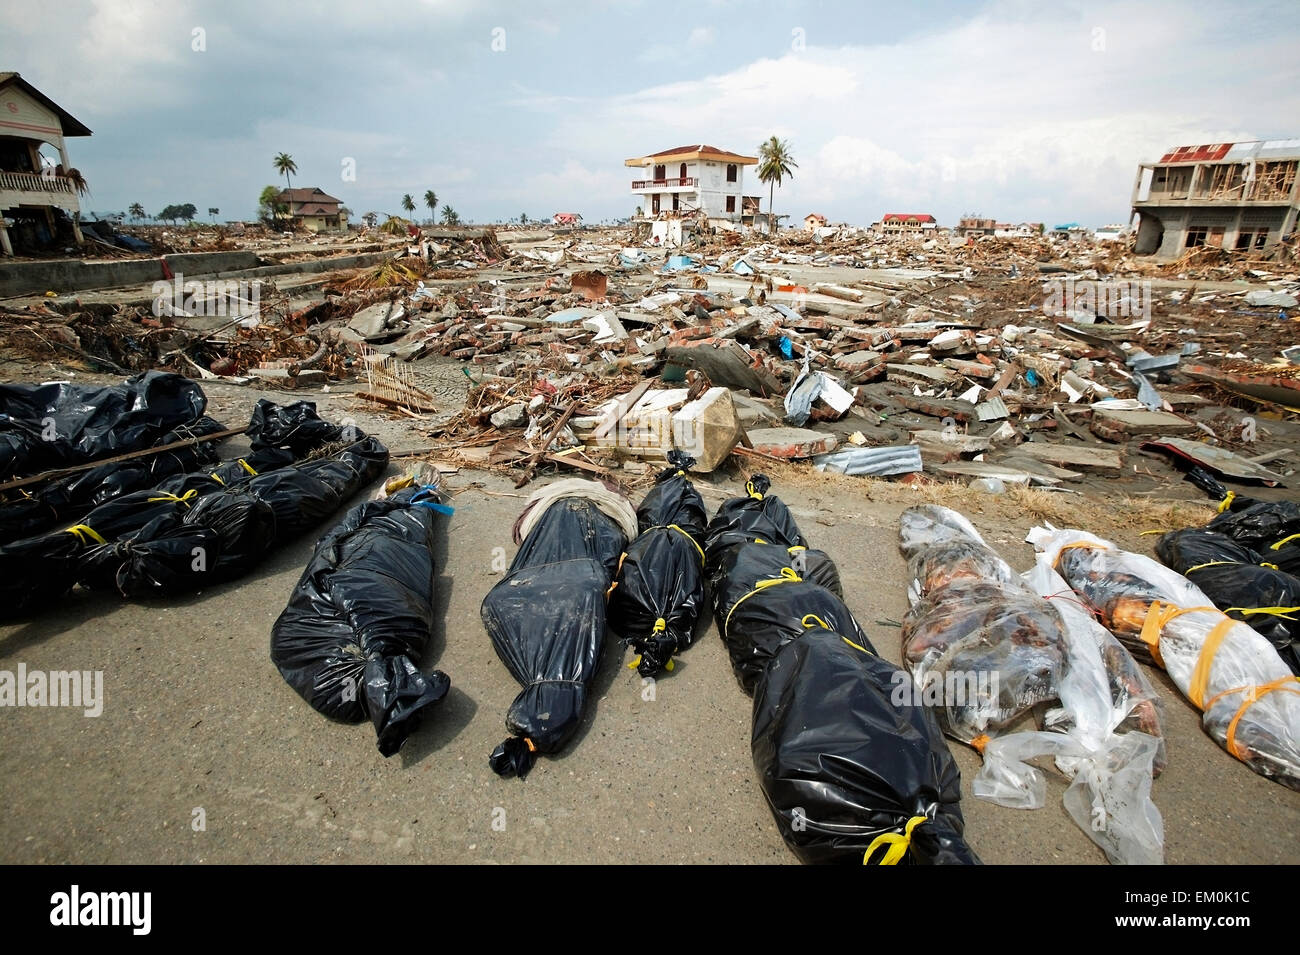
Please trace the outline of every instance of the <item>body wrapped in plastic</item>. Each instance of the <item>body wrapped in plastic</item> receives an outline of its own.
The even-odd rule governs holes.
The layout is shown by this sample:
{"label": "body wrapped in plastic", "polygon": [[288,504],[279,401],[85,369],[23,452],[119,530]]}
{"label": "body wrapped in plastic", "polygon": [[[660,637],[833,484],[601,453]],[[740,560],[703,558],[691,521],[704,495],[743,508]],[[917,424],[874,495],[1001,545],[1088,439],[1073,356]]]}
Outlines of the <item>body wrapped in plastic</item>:
{"label": "body wrapped in plastic", "polygon": [[634,663],[642,677],[650,677],[673,667],[672,658],[693,643],[696,623],[704,604],[704,555],[700,545],[707,519],[704,503],[685,470],[695,461],[674,450],[670,454],[671,466],[663,471],[637,510],[639,533],[619,561],[617,582],[609,602],[609,624],[640,656]]}
{"label": "body wrapped in plastic", "polygon": [[763,792],[785,841],[804,863],[977,864],[980,860],[964,840],[960,804],[960,772],[931,713],[923,705],[899,704],[892,699],[908,676],[897,667],[864,650],[832,630],[816,626],[779,649],[757,684],[753,710],[752,755]]}
{"label": "body wrapped in plastic", "polygon": [[601,511],[595,503],[575,496],[554,500],[532,524],[505,577],[490,590],[481,606],[481,618],[498,656],[523,687],[507,712],[506,725],[511,734],[492,754],[488,763],[498,775],[523,777],[530,771],[538,753],[556,752],[566,744],[578,728],[587,703],[587,689],[602,656],[607,631],[606,594],[627,539],[617,521]]}
{"label": "body wrapped in plastic", "polygon": [[434,537],[442,510],[436,490],[412,487],[386,499],[365,502],[353,508],[319,543],[271,634],[271,658],[287,682],[322,715],[352,724],[369,718],[376,730],[378,750],[386,757],[396,753],[423,718],[428,707],[443,700],[451,684],[441,671],[423,672],[418,668],[431,636],[434,620]]}
{"label": "body wrapped in plastic", "polygon": [[1266,639],[1249,626],[1223,615],[1190,580],[1145,556],[1121,550],[1109,542],[1083,531],[1036,527],[1027,537],[1114,635],[1164,668],[1182,693],[1202,711],[1202,727],[1219,744],[1258,773],[1300,790],[1300,682]]}

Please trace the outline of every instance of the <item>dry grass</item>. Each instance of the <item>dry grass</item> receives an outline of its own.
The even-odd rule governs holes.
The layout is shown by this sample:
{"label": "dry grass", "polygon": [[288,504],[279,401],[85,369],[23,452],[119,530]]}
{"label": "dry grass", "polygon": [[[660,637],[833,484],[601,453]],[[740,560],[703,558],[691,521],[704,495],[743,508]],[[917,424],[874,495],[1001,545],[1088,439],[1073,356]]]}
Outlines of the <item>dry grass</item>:
{"label": "dry grass", "polygon": [[1049,522],[1059,527],[1080,528],[1105,537],[1120,531],[1170,530],[1206,524],[1216,513],[1211,505],[1195,502],[1112,495],[1069,494],[1010,485],[1004,495],[993,495],[970,488],[959,481],[930,481],[919,484],[904,484],[897,481],[818,472],[808,465],[748,459],[746,474],[758,470],[772,478],[776,492],[783,486],[813,489],[845,490],[875,503],[908,506],[923,503],[939,504],[963,512],[976,511],[1019,524]]}

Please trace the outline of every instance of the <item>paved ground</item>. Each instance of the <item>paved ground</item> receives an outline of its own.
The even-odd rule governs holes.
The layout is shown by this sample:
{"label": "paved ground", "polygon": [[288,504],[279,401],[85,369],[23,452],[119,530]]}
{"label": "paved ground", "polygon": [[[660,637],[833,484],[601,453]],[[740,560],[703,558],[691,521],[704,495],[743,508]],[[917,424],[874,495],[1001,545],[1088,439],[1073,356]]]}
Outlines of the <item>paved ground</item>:
{"label": "paved ground", "polygon": [[[340,726],[317,715],[284,683],[269,659],[269,632],[313,547],[310,538],[275,552],[253,575],[189,599],[138,605],[82,593],[28,622],[0,627],[0,668],[103,670],[106,700],[102,717],[86,718],[78,710],[0,709],[0,862],[791,862],[757,787],[749,753],[749,700],[738,687],[713,627],[647,699],[625,649],[612,643],[597,677],[593,705],[580,735],[559,758],[543,758],[526,780],[500,779],[489,770],[486,756],[504,736],[503,717],[518,688],[492,650],[478,616],[479,602],[495,580],[494,548],[513,554],[508,530],[522,503],[509,482],[466,470],[447,479],[457,493],[440,566],[440,625],[426,663],[450,674],[453,692],[398,756],[380,757],[370,725]],[[1170,766],[1153,791],[1163,815],[1168,863],[1295,863],[1300,861],[1300,796],[1256,775],[1220,750],[1200,729],[1198,715],[1160,672],[1152,672],[1165,704]],[[905,568],[895,546],[900,504],[829,486],[776,488],[793,508],[807,537],[839,562],[849,604],[885,657],[899,660],[898,623],[905,611]],[[1061,808],[1062,780],[1052,778],[1046,808],[1031,812],[1002,809],[968,795],[979,762],[975,752],[953,745],[962,771],[969,841],[988,863],[1104,863],[1104,858]],[[991,507],[968,514],[1015,567],[1026,567],[1032,554],[1021,540],[1028,524]],[[352,414],[397,450],[426,443],[399,424],[357,415],[346,395],[313,395],[326,415]],[[245,389],[212,386],[214,415],[237,424],[258,395]],[[711,509],[741,488],[738,474],[699,483]],[[1132,531],[1116,536],[1125,546],[1146,549]],[[190,822],[201,807],[207,830],[195,833]]]}

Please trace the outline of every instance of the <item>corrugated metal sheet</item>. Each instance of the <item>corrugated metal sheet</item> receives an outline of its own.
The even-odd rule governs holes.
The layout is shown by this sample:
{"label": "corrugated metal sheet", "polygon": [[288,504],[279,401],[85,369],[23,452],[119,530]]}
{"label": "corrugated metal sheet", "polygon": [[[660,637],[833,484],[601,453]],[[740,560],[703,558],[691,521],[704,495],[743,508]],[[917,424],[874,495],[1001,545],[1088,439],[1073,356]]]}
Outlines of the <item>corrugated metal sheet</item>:
{"label": "corrugated metal sheet", "polygon": [[857,476],[886,476],[919,472],[923,469],[919,445],[884,447],[855,447],[813,456],[814,467],[819,471],[829,471]]}

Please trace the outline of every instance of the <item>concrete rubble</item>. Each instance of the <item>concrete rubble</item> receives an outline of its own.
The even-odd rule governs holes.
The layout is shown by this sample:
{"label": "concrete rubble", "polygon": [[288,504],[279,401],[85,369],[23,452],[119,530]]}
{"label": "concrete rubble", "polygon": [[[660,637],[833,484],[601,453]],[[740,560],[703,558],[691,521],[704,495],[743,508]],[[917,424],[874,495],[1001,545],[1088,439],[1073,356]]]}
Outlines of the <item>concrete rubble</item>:
{"label": "concrete rubble", "polygon": [[[773,458],[872,477],[1069,487],[1084,481],[1120,481],[1137,490],[1179,479],[1179,457],[1146,445],[1164,438],[1198,442],[1225,453],[1207,463],[1270,454],[1269,480],[1286,481],[1296,468],[1293,420],[1300,405],[1300,367],[1282,355],[1294,343],[1300,275],[1286,261],[1266,263],[1216,249],[1198,249],[1172,263],[1135,257],[1124,244],[1028,239],[903,238],[850,229],[834,233],[690,235],[683,248],[653,247],[644,229],[506,230],[448,228],[383,241],[381,261],[358,269],[268,276],[232,315],[209,299],[190,309],[125,291],[18,297],[0,302],[0,345],[9,353],[119,373],[155,368],[279,389],[355,389],[426,438],[428,451],[460,466],[510,470],[522,484],[544,468],[608,477],[658,468],[673,446],[692,450],[701,471]],[[1120,288],[1120,292],[1058,304],[1060,287]]]}

